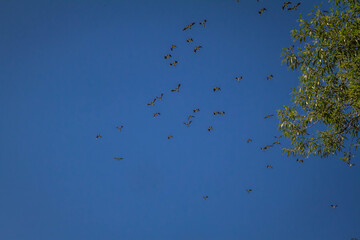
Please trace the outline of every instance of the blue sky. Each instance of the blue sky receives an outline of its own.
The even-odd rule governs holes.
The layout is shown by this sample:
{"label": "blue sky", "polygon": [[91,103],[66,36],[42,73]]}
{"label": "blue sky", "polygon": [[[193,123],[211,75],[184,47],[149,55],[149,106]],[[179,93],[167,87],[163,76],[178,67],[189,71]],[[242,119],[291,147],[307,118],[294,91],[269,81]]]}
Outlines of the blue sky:
{"label": "blue sky", "polygon": [[[274,118],[263,120],[265,116],[290,103],[289,89],[297,86],[299,73],[289,71],[281,63],[282,48],[292,45],[290,30],[294,28],[300,13],[305,16],[313,7],[322,1],[303,1],[297,11],[281,11],[282,1],[224,0],[110,1],[2,1],[0,12],[0,123],[1,128],[0,149],[0,238],[12,240],[83,239],[255,239],[300,240],[360,238],[360,166],[350,168],[335,156],[327,159],[309,158],[299,165],[294,158],[285,158],[279,146],[263,152],[259,148],[276,141],[278,120]],[[173,59],[180,62],[174,68],[164,58],[172,43],[178,46],[172,53]],[[200,108],[189,128],[183,123],[194,108]],[[162,92],[165,96],[153,106],[145,105]],[[197,22],[191,30],[181,31],[190,22]],[[213,111],[226,111],[225,116],[213,116]],[[208,19],[205,29],[197,23],[204,19]],[[180,93],[169,92],[180,83]],[[268,9],[262,16],[256,12],[263,7]],[[197,45],[204,46],[195,54],[192,49]],[[235,76],[244,76],[240,84],[235,80]],[[327,9],[330,4],[323,0],[323,9]],[[221,91],[214,93],[211,89],[220,86]],[[161,112],[161,117],[153,118],[154,112]],[[189,36],[195,40],[190,44],[185,41]],[[269,74],[275,75],[271,81],[265,80]],[[338,204],[338,209],[332,209],[329,204]],[[289,141],[282,139],[281,144],[285,147]],[[115,127],[125,125],[121,133]],[[210,134],[206,129],[211,125],[214,129]],[[94,139],[97,134],[104,136],[101,140]],[[246,144],[247,138],[253,138],[253,143]],[[112,157],[125,157],[121,162]],[[273,165],[274,169],[266,169],[267,164]],[[254,189],[249,195],[245,190],[249,188]],[[174,139],[168,140],[167,135],[173,135]]]}

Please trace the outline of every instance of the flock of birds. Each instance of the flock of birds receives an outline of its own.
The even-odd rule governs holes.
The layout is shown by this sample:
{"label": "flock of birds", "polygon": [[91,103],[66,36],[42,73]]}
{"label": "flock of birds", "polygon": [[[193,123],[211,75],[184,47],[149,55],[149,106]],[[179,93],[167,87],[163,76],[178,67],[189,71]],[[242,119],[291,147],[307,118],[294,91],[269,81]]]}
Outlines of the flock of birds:
{"label": "flock of birds", "polygon": [[[284,2],[282,6],[282,10],[296,10],[300,6],[301,2],[297,3],[290,8],[291,2]],[[187,116],[187,121],[183,123],[185,126],[190,127],[192,123],[192,119],[196,113],[200,112],[200,108],[196,108],[192,111],[194,115],[191,114]],[[271,144],[260,148],[260,150],[264,151],[269,149],[280,143],[282,136],[275,136],[276,140]],[[161,93],[160,96],[155,96],[146,106],[155,106],[156,101],[162,101],[163,99],[164,93]],[[177,46],[173,43],[170,47],[170,51],[171,53],[167,53],[164,57],[165,60],[169,60],[173,57],[171,54],[174,50]],[[182,29],[183,31],[190,30],[197,24],[193,22],[186,26]],[[170,90],[170,92],[175,93],[179,93],[181,85],[180,82],[176,87]],[[218,115],[222,116],[226,115],[224,111],[217,111],[213,112],[214,116]],[[180,61],[174,60],[175,61],[170,61],[169,65],[174,68]],[[202,47],[201,45],[197,45],[193,50],[196,54]],[[198,23],[204,27],[205,29],[207,22],[206,18],[201,22]],[[217,86],[212,89],[213,92],[221,91],[221,88]],[[153,115],[154,118],[161,116],[161,112],[155,112]],[[239,82],[243,79],[243,76],[234,77],[236,81]],[[258,11],[260,15],[264,13],[267,9],[263,8]],[[266,77],[266,80],[270,80],[275,76],[271,74]],[[123,125],[115,127],[117,129],[121,132],[124,127]],[[186,41],[188,43],[194,42],[193,38],[187,38]],[[213,131],[213,126],[208,126],[207,130],[209,132]],[[114,159],[119,161],[125,159],[122,157],[114,157]],[[304,163],[304,160],[299,158],[295,161],[299,163]],[[269,114],[263,118],[267,119],[274,116],[273,114]],[[335,209],[339,206],[336,204],[331,204],[330,207]],[[270,164],[266,165],[266,169],[271,169],[274,167]],[[96,139],[98,140],[102,138],[102,134],[97,134]],[[250,188],[245,190],[249,194],[254,190]],[[209,198],[206,194],[202,197],[205,201]],[[172,135],[167,136],[168,140],[169,140],[175,137]],[[247,143],[251,143],[253,141],[250,137],[248,140],[247,138]],[[354,166],[356,164],[349,163],[350,167]],[[352,240],[359,240],[356,238],[352,238]],[[236,1],[239,2],[239,0]],[[259,0],[256,1],[259,2]]]}

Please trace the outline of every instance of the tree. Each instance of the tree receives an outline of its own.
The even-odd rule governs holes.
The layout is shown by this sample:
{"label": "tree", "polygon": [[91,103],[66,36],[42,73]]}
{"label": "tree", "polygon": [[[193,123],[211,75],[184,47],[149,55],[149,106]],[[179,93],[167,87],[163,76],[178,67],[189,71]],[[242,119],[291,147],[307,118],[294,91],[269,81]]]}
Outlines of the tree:
{"label": "tree", "polygon": [[283,63],[287,63],[288,69],[300,71],[299,86],[291,91],[293,104],[278,111],[279,123],[279,128],[291,142],[291,148],[282,148],[285,154],[294,156],[298,155],[307,157],[314,155],[325,157],[342,153],[341,159],[349,163],[359,148],[360,142],[359,134],[360,112],[360,0],[330,0],[333,5],[330,11],[323,11],[317,6],[310,14],[310,20],[304,20],[300,14],[299,29],[295,29],[290,33],[297,47],[292,46],[283,50]]}

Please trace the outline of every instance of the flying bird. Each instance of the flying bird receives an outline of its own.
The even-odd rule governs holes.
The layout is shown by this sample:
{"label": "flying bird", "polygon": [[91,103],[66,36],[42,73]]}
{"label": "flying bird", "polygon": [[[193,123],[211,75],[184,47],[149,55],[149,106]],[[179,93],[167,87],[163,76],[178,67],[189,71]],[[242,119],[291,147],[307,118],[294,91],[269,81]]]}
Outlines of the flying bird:
{"label": "flying bird", "polygon": [[196,117],[192,115],[189,115],[188,118],[189,121],[190,119]]}
{"label": "flying bird", "polygon": [[303,163],[303,159],[297,159],[296,161],[300,163]]}
{"label": "flying bird", "polygon": [[352,163],[351,163],[347,164],[350,166],[348,167],[352,167],[356,165]]}
{"label": "flying bird", "polygon": [[102,135],[98,134],[96,135],[96,139],[98,139],[102,138]]}
{"label": "flying bird", "polygon": [[153,116],[154,118],[161,115],[160,114],[159,112],[155,113]]}
{"label": "flying bird", "polygon": [[270,75],[266,77],[268,81],[269,80],[273,78],[273,77],[272,73],[271,75]]}
{"label": "flying bird", "polygon": [[203,196],[203,199],[206,200],[208,199],[208,196]]}
{"label": "flying bird", "polygon": [[239,77],[234,78],[239,82],[244,78],[241,76]]}
{"label": "flying bird", "polygon": [[273,166],[271,165],[267,165],[266,168],[273,168]]}
{"label": "flying bird", "polygon": [[339,206],[337,205],[335,205],[331,204],[330,206],[334,209],[335,209]]}
{"label": "flying bird", "polygon": [[275,136],[273,137],[279,140],[281,139],[282,135],[278,136]]}
{"label": "flying bird", "polygon": [[219,91],[222,89],[220,87],[217,87],[213,88],[213,90],[214,92]]}
{"label": "flying bird", "polygon": [[172,57],[172,55],[170,54],[168,54],[164,56],[164,59],[168,59]]}
{"label": "flying bird", "polygon": [[157,95],[155,99],[163,100],[162,99],[162,98],[164,94],[162,92],[159,98]]}
{"label": "flying bird", "polygon": [[284,2],[282,6],[282,10],[283,10],[290,4],[292,3],[290,2]]}
{"label": "flying bird", "polygon": [[189,43],[193,41],[193,39],[191,38],[189,38],[185,40]]}
{"label": "flying bird", "polygon": [[218,115],[218,114],[223,116],[224,114],[225,116],[225,112],[224,111],[220,112],[219,111],[217,112],[213,112],[214,115]]}
{"label": "flying bird", "polygon": [[253,142],[251,141],[253,140],[249,138],[247,141],[247,143]]}
{"label": "flying bird", "polygon": [[177,61],[175,61],[171,63],[170,62],[170,66],[177,66],[175,65],[179,62]]}
{"label": "flying bird", "polygon": [[195,54],[198,50],[201,50],[199,49],[203,47],[199,45],[200,46],[196,46],[194,49]]}
{"label": "flying bird", "polygon": [[199,24],[204,26],[205,28],[205,24],[207,21],[205,18],[204,21],[199,23]]}
{"label": "flying bird", "polygon": [[195,25],[195,22],[192,23],[186,26],[183,30],[184,31],[187,29],[191,29],[192,26]]}
{"label": "flying bird", "polygon": [[265,119],[275,116],[272,114],[268,115],[263,118]]}
{"label": "flying bird", "polygon": [[122,124],[120,127],[116,126],[116,127],[120,132],[122,130],[123,126]]}
{"label": "flying bird", "polygon": [[184,123],[188,128],[192,122],[193,121],[190,121],[186,123],[185,121]]}
{"label": "flying bird", "polygon": [[248,189],[246,190],[248,193],[252,192],[252,189]]}
{"label": "flying bird", "polygon": [[208,129],[209,133],[212,129],[213,131],[213,127],[211,126],[209,126]]}
{"label": "flying bird", "polygon": [[298,3],[292,7],[288,8],[288,10],[297,10],[297,7],[302,3],[300,2]]}
{"label": "flying bird", "polygon": [[280,144],[280,142],[279,141],[275,141],[272,145]]}
{"label": "flying bird", "polygon": [[263,151],[264,151],[270,148],[271,147],[273,146],[271,145],[266,145],[265,147],[259,148]]}
{"label": "flying bird", "polygon": [[177,47],[176,45],[172,44],[170,50],[173,51],[173,49]]}
{"label": "flying bird", "polygon": [[179,92],[179,87],[180,89],[181,84],[177,84],[179,85],[175,88],[170,91],[172,92],[176,92],[174,91]]}
{"label": "flying bird", "polygon": [[154,104],[156,100],[156,98],[154,98],[154,99],[146,105],[151,106],[149,105],[154,106]]}
{"label": "flying bird", "polygon": [[195,113],[201,111],[198,109],[200,108],[197,108],[192,111]]}
{"label": "flying bird", "polygon": [[169,140],[174,137],[171,135],[169,135],[168,138]]}
{"label": "flying bird", "polygon": [[259,15],[260,15],[266,11],[264,10],[268,10],[265,8],[263,8],[258,11]]}
{"label": "flying bird", "polygon": [[124,159],[125,158],[119,157],[114,157],[114,159],[119,161]]}

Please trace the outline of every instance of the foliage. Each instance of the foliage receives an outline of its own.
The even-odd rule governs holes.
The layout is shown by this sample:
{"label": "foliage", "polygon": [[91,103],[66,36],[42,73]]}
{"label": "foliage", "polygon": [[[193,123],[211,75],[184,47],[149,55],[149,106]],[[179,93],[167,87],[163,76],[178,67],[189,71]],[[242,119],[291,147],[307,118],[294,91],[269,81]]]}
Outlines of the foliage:
{"label": "foliage", "polygon": [[299,87],[292,89],[293,106],[284,106],[283,110],[278,110],[279,122],[279,128],[291,142],[291,148],[282,148],[287,155],[299,155],[303,156],[316,155],[323,157],[343,153],[342,159],[349,163],[357,151],[360,143],[359,135],[360,105],[360,0],[332,0],[333,6],[331,11],[322,11],[318,6],[309,14],[310,20],[304,20],[300,14],[299,29],[292,30],[291,35],[294,41],[298,46],[296,50],[294,46],[284,49],[283,62],[293,71],[297,70],[301,72]]}

